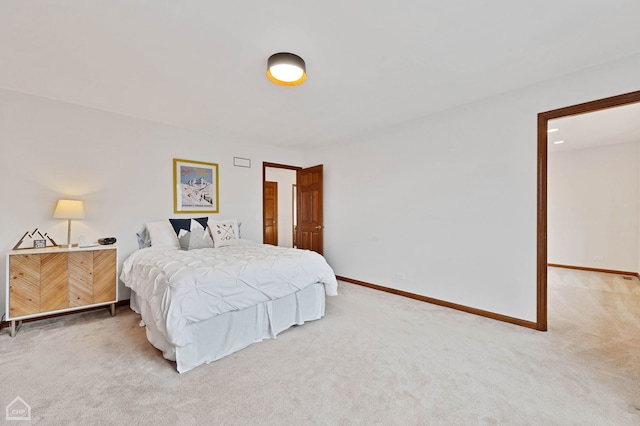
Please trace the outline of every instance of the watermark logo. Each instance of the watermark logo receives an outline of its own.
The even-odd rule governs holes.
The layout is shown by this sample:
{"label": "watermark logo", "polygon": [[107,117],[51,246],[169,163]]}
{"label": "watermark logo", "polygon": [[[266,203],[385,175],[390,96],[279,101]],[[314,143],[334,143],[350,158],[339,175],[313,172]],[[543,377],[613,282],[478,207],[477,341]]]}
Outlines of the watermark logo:
{"label": "watermark logo", "polygon": [[6,421],[15,420],[31,420],[31,407],[18,395],[12,402],[7,405],[6,410]]}

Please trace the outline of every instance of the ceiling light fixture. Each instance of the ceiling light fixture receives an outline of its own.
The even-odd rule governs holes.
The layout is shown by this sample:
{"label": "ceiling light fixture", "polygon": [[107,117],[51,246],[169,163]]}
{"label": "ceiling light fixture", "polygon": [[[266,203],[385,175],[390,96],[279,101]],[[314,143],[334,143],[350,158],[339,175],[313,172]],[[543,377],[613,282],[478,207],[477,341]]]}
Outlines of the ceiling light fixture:
{"label": "ceiling light fixture", "polygon": [[268,60],[267,77],[274,83],[287,86],[294,86],[300,84],[306,80],[306,66],[304,60],[295,54],[284,52],[273,54]]}

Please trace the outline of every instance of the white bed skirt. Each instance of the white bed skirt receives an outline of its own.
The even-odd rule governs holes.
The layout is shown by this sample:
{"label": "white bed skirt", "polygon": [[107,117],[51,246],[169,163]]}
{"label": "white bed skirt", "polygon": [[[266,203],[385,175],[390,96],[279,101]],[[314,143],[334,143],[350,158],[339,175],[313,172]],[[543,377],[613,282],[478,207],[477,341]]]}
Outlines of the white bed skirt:
{"label": "white bed skirt", "polygon": [[300,325],[307,321],[319,319],[325,315],[325,289],[323,284],[316,283],[294,293],[276,300],[266,302],[238,311],[232,311],[214,317],[208,320],[187,325],[184,331],[188,340],[186,345],[177,347],[169,343],[166,339],[155,327],[155,323],[150,316],[150,306],[132,291],[131,306],[133,310],[140,313],[146,325],[146,332],[149,342],[163,353],[165,358],[176,362],[178,372],[183,373],[203,364],[212,362],[266,338],[275,338],[277,334],[295,325]]}

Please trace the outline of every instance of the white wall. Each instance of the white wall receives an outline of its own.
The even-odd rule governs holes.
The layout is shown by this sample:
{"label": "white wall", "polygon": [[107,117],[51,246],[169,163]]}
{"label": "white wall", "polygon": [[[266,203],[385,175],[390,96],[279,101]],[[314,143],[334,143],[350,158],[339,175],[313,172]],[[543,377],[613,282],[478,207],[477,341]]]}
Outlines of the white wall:
{"label": "white wall", "polygon": [[292,187],[296,182],[296,170],[268,167],[266,170],[266,181],[278,182],[278,216],[277,220],[278,232],[278,246],[285,247],[293,247],[293,208]]}
{"label": "white wall", "polygon": [[[135,233],[145,221],[172,217],[172,157],[220,163],[220,218],[236,217],[243,222],[243,237],[261,240],[261,161],[304,166],[325,164],[325,255],[337,274],[526,320],[536,321],[536,129],[538,112],[639,90],[640,55],[484,100],[324,149],[305,153],[253,145],[232,134],[203,135],[163,125],[0,90],[0,215],[0,246],[6,253],[26,230],[38,226],[64,239],[65,221],[51,219],[56,199],[67,195],[85,199],[87,219],[75,223],[74,229],[92,239],[106,235],[118,237],[121,260],[136,248]],[[252,158],[252,169],[232,167],[232,156]],[[406,280],[396,280],[396,272],[406,273]],[[0,272],[6,274],[4,262]]]}
{"label": "white wall", "polygon": [[[640,216],[639,207],[639,158],[640,146],[637,142],[551,153],[548,162],[548,255],[549,263],[634,272],[638,271],[638,237]],[[604,258],[601,262],[596,257]]]}
{"label": "white wall", "polygon": [[[402,124],[384,133],[372,134],[323,150],[305,154],[305,165],[325,163],[325,255],[338,275],[381,285],[530,321],[536,321],[536,211],[537,113],[640,89],[637,77],[640,73],[640,54],[556,80],[538,84],[415,121]],[[396,279],[396,272],[405,273],[406,280]]]}
{"label": "white wall", "polygon": [[[3,252],[10,250],[24,232],[38,227],[47,231],[59,242],[66,240],[66,221],[52,218],[56,200],[65,197],[79,198],[85,201],[86,219],[74,221],[72,227],[72,239],[83,233],[91,241],[103,236],[115,236],[118,240],[120,263],[137,248],[136,233],[146,222],[180,216],[173,213],[172,166],[173,157],[219,163],[220,197],[220,212],[218,218],[236,218],[242,222],[243,238],[262,241],[262,161],[302,166],[302,153],[254,144],[229,134],[208,135],[195,133],[181,129],[4,90],[0,91],[0,246]],[[233,167],[233,156],[252,159],[252,168]],[[120,299],[129,298],[126,289],[120,285]],[[4,312],[4,285],[0,297],[0,312]],[[4,258],[0,265],[1,277],[7,276]]]}

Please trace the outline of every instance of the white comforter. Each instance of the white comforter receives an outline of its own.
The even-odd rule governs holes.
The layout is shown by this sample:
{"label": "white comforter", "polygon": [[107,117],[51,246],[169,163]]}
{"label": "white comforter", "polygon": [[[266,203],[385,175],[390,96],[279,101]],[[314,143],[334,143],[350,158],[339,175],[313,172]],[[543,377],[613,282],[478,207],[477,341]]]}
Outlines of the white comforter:
{"label": "white comforter", "polygon": [[206,320],[216,315],[235,310],[240,310],[270,300],[274,300],[293,293],[317,282],[324,283],[326,295],[337,295],[337,282],[334,272],[321,255],[311,251],[278,247],[253,243],[241,240],[239,244],[220,248],[207,248],[188,251],[150,247],[136,251],[125,260],[120,278],[124,283],[152,305],[154,322],[170,343],[180,346],[188,343],[182,331],[187,324]]}

